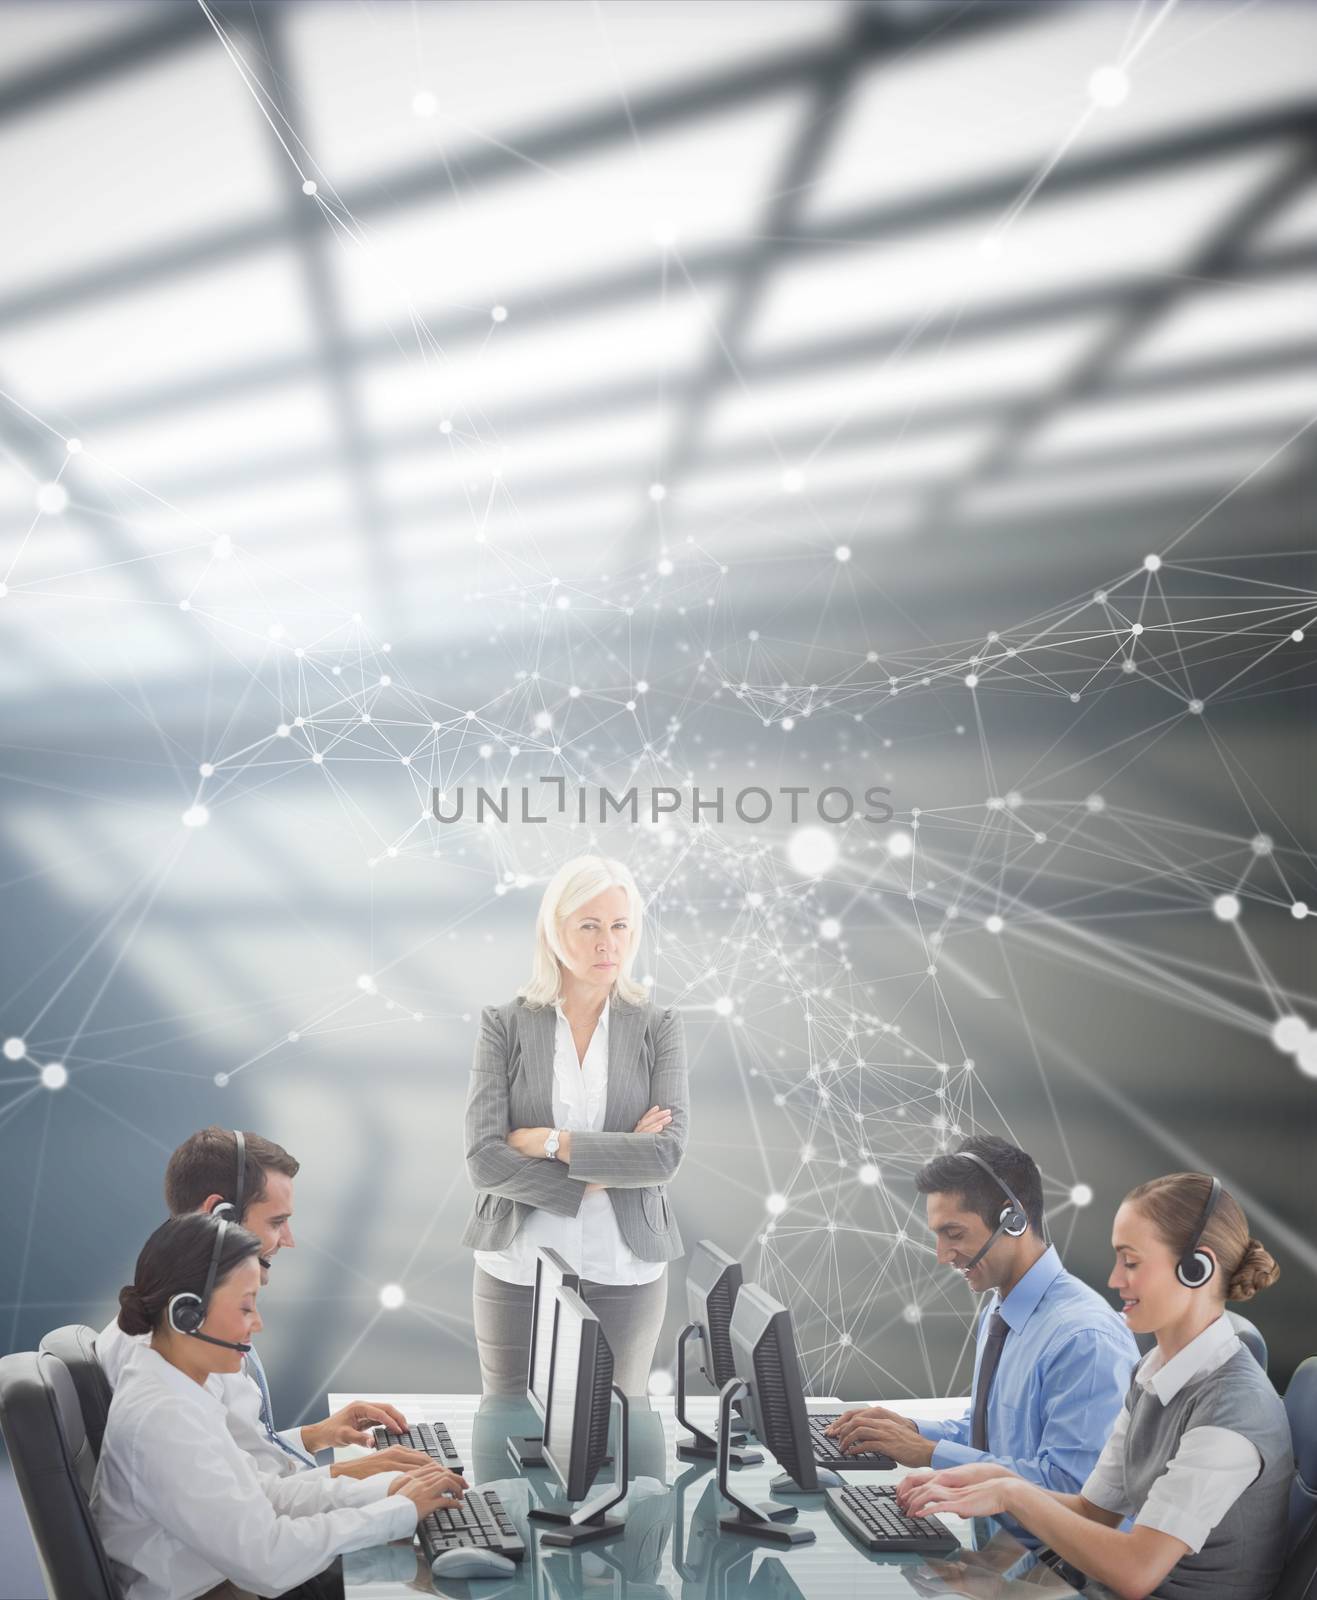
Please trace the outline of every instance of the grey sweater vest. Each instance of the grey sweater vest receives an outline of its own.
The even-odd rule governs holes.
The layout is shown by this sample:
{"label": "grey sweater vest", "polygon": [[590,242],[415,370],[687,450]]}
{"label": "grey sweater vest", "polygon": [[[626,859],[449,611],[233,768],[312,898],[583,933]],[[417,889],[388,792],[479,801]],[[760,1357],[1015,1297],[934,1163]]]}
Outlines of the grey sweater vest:
{"label": "grey sweater vest", "polygon": [[1130,1419],[1125,1440],[1123,1471],[1128,1504],[1138,1509],[1177,1452],[1182,1435],[1194,1427],[1213,1426],[1237,1432],[1255,1444],[1262,1459],[1261,1472],[1216,1525],[1200,1552],[1186,1554],[1152,1593],[1161,1600],[1196,1600],[1219,1596],[1234,1600],[1269,1600],[1279,1578],[1285,1553],[1288,1501],[1294,1470],[1290,1429],[1282,1401],[1253,1356],[1242,1346],[1221,1368],[1187,1383],[1165,1407],[1156,1395],[1133,1381],[1124,1403]]}

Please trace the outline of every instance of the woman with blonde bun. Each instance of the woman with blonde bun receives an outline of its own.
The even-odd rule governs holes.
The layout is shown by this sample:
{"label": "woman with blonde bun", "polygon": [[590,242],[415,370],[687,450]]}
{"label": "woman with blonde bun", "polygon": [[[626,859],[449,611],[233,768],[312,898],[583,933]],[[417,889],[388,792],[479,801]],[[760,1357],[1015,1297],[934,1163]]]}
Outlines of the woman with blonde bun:
{"label": "woman with blonde bun", "polygon": [[554,1248],[580,1276],[580,1292],[598,1318],[615,1360],[615,1380],[627,1394],[644,1395],[666,1303],[666,1263],[683,1252],[666,1189],[684,1157],[688,1116],[686,1057],[680,1015],[652,1003],[645,988],[631,977],[641,928],[642,900],[630,871],[620,862],[589,854],[569,861],[549,880],[538,911],[531,980],[513,1001],[483,1010],[466,1109],[466,1160],[476,1205],[462,1242],[475,1250],[474,1323],[485,1395],[526,1393],[536,1249]]}
{"label": "woman with blonde bun", "polygon": [[1125,1405],[1093,1471],[1077,1495],[1052,1493],[994,1466],[974,1465],[905,1478],[897,1496],[910,1514],[1011,1515],[1064,1561],[1124,1600],[1155,1596],[1160,1600],[1268,1600],[1279,1578],[1285,1553],[1288,1497],[1295,1467],[1284,1405],[1259,1364],[1239,1340],[1224,1309],[1227,1300],[1246,1301],[1278,1279],[1279,1269],[1264,1245],[1250,1235],[1242,1209],[1218,1180],[1200,1173],[1176,1173],[1141,1184],[1126,1195],[1112,1227],[1116,1263],[1109,1278],[1131,1332],[1155,1334],[1156,1345],[1137,1366]]}

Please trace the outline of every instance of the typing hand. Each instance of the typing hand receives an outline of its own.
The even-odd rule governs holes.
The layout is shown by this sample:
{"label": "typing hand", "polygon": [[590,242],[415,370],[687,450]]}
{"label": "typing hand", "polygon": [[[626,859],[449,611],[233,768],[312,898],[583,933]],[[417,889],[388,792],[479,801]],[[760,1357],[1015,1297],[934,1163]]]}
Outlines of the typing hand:
{"label": "typing hand", "polygon": [[425,1454],[403,1446],[392,1446],[372,1451],[369,1455],[347,1462],[335,1463],[331,1470],[331,1476],[352,1478],[362,1480],[382,1472],[408,1472],[433,1465],[432,1458]]}
{"label": "typing hand", "polygon": [[314,1451],[326,1448],[353,1444],[367,1446],[373,1444],[373,1437],[367,1429],[382,1424],[390,1433],[400,1433],[409,1426],[399,1410],[389,1405],[355,1401],[323,1421],[303,1429],[303,1439],[308,1449]]}
{"label": "typing hand", "polygon": [[844,1448],[850,1437],[862,1426],[876,1422],[887,1422],[896,1424],[918,1432],[914,1421],[879,1405],[869,1407],[851,1409],[842,1413],[825,1431],[828,1435],[837,1439],[839,1446]]}
{"label": "typing hand", "polygon": [[931,1465],[934,1442],[925,1439],[902,1419],[881,1417],[872,1419],[866,1417],[849,1424],[844,1434],[838,1436],[842,1454],[880,1454],[888,1456],[903,1466],[924,1467]]}
{"label": "typing hand", "polygon": [[969,1519],[981,1516],[997,1516],[1010,1511],[1010,1499],[1013,1489],[1019,1487],[1020,1481],[1008,1472],[977,1478],[962,1487],[937,1483],[932,1486],[918,1514],[935,1515],[943,1512]]}
{"label": "typing hand", "polygon": [[639,1120],[633,1129],[633,1133],[658,1133],[664,1131],[669,1125],[672,1119],[672,1111],[655,1106],[648,1109]]}
{"label": "typing hand", "polygon": [[944,1497],[949,1491],[967,1488],[994,1478],[1011,1476],[1008,1469],[995,1462],[970,1463],[933,1472],[920,1472],[909,1475],[896,1487],[896,1498],[901,1509],[906,1515],[921,1516],[929,1514],[928,1508],[934,1500]]}
{"label": "typing hand", "polygon": [[399,1494],[413,1501],[417,1509],[418,1522],[436,1510],[450,1508],[460,1503],[467,1485],[465,1478],[432,1464],[428,1467],[400,1478],[389,1488],[388,1495]]}

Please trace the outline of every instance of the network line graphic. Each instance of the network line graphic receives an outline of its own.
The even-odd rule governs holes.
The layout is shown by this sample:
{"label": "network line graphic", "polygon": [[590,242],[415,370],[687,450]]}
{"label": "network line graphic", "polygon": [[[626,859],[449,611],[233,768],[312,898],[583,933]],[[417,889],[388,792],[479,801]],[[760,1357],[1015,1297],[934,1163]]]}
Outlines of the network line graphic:
{"label": "network line graphic", "polygon": [[[1212,1164],[1241,1197],[1301,1300],[1317,1271],[1290,1181],[1317,1091],[1312,717],[1317,680],[1317,362],[1312,342],[1314,101],[1285,71],[1306,32],[1298,12],[1215,24],[1172,1],[1059,15],[1050,7],[775,6],[753,56],[708,34],[671,70],[642,7],[544,7],[597,51],[578,102],[481,125],[437,65],[449,7],[414,7],[418,35],[332,8],[144,7],[99,66],[90,48],[0,87],[0,127],[94,79],[178,59],[254,141],[243,205],[47,273],[0,283],[0,635],[14,664],[0,773],[10,978],[0,982],[7,1348],[97,1311],[43,1261],[43,1208],[105,1155],[119,1170],[107,1202],[149,1219],[168,1149],[196,1125],[237,1122],[304,1145],[306,1220],[270,1337],[306,1415],[386,1335],[423,1389],[434,1362],[473,1383],[460,1117],[478,1011],[521,983],[541,886],[568,855],[596,849],[628,860],[647,900],[639,974],[686,1022],[696,1117],[675,1200],[687,1235],[713,1235],[792,1308],[810,1385],[822,1394],[961,1392],[972,1360],[973,1301],[935,1261],[912,1178],[925,1161],[973,1131],[1005,1132],[1040,1150],[1051,1235],[1098,1266],[1120,1187],[1159,1169]],[[910,186],[872,175],[888,94],[989,111],[979,151],[907,133]],[[1246,26],[1277,65],[1268,99],[1185,100],[1199,51],[1223,73]],[[197,358],[93,361],[97,305],[130,330],[139,302]],[[25,328],[82,329],[91,380],[50,383]],[[321,92],[356,57],[375,64],[397,124]],[[134,1253],[98,1219],[78,1271],[104,1301]],[[1038,63],[1019,106],[981,86],[1016,59]],[[755,181],[731,222],[718,172],[752,156]],[[361,1169],[387,1149],[399,1174],[375,1193]],[[636,818],[598,810],[601,792],[636,795]],[[664,1341],[652,1387],[672,1384]]]}

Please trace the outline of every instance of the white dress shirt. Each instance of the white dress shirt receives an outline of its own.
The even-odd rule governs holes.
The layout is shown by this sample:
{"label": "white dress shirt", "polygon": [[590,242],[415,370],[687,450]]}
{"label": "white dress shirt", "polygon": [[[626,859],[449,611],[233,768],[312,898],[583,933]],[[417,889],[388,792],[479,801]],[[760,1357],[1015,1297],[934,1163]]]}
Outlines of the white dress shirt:
{"label": "white dress shirt", "polygon": [[127,1600],[192,1600],[225,1580],[262,1594],[279,1594],[319,1573],[339,1554],[413,1534],[417,1507],[407,1496],[387,1494],[398,1473],[382,1473],[365,1480],[329,1480],[317,1471],[282,1477],[261,1473],[229,1432],[217,1377],[200,1386],[148,1345],[135,1347],[124,1362],[109,1414],[91,1498],[92,1514]]}
{"label": "white dress shirt", "polygon": [[[262,1420],[262,1397],[258,1386],[245,1370],[238,1373],[217,1375],[220,1396],[226,1409],[228,1429],[241,1449],[250,1454],[260,1470],[280,1477],[314,1469],[327,1479],[330,1469],[302,1465],[295,1456],[271,1441]],[[149,1345],[150,1335],[127,1335],[114,1319],[95,1338],[96,1356],[112,1388],[116,1390],[122,1372],[134,1350]],[[280,1430],[280,1436],[297,1451],[305,1452],[300,1429]]]}
{"label": "white dress shirt", "polygon": [[[583,1279],[603,1284],[632,1285],[652,1282],[662,1274],[665,1263],[643,1261],[624,1243],[609,1194],[601,1189],[584,1195],[575,1217],[562,1217],[536,1208],[504,1250],[474,1252],[474,1260],[486,1273],[510,1284],[533,1285],[537,1247],[555,1249]],[[609,1005],[604,1006],[582,1060],[578,1058],[571,1027],[559,1003],[554,1048],[553,1113],[556,1129],[575,1131],[600,1131],[606,1117]]]}
{"label": "white dress shirt", "polygon": [[[1183,1434],[1176,1453],[1140,1508],[1128,1503],[1121,1469],[1130,1413],[1122,1407],[1116,1425],[1081,1493],[1092,1505],[1176,1537],[1197,1554],[1216,1525],[1262,1469],[1262,1457],[1253,1442],[1233,1430],[1215,1426],[1192,1427]],[[1147,1354],[1136,1369],[1135,1382],[1166,1406],[1188,1382],[1216,1371],[1235,1355],[1242,1345],[1224,1313],[1167,1362],[1158,1347]]]}

